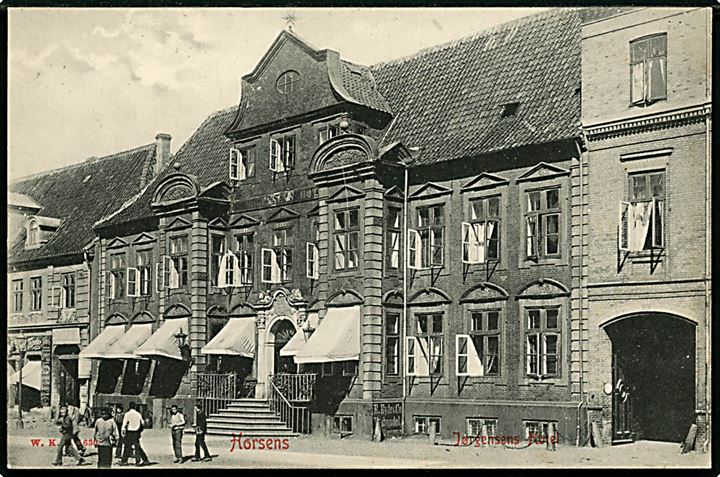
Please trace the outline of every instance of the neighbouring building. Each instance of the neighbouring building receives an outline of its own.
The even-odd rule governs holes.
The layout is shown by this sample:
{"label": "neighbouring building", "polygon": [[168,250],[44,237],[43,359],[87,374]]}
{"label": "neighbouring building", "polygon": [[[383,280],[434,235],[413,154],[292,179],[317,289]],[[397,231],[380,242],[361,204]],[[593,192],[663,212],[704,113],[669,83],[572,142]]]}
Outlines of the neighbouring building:
{"label": "neighbouring building", "polygon": [[634,439],[683,441],[693,423],[698,424],[697,448],[707,443],[710,435],[711,217],[711,9],[698,8],[631,8],[589,21],[582,26],[582,123],[588,152],[584,175],[587,179],[582,193],[583,246],[576,248],[584,270],[579,294],[587,358],[585,373],[592,419],[600,423],[606,440],[616,443]]}
{"label": "neighbouring building", "polygon": [[[155,143],[100,158],[92,158],[82,163],[23,178],[9,184],[8,201],[8,364],[13,372],[8,378],[9,402],[15,405],[19,367],[23,366],[23,408],[59,406],[63,402],[85,407],[89,399],[88,381],[92,373],[90,360],[79,360],[79,352],[88,343],[94,319],[92,308],[94,282],[93,265],[95,235],[92,229],[93,222],[119,207],[144,187],[159,167]],[[24,336],[25,362],[21,364],[17,336]]]}

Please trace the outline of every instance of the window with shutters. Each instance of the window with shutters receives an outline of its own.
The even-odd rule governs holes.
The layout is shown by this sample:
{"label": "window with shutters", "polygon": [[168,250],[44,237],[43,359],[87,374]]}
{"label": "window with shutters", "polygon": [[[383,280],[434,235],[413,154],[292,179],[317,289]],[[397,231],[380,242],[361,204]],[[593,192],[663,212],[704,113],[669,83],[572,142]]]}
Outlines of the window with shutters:
{"label": "window with shutters", "polygon": [[335,211],[334,218],[334,227],[333,231],[334,241],[334,258],[335,270],[339,271],[344,270],[357,269],[359,262],[359,212],[357,208],[347,210]]}
{"label": "window with shutters", "polygon": [[23,305],[24,282],[22,279],[12,280],[13,312],[22,312]]}
{"label": "window with shutters", "polygon": [[119,253],[111,254],[110,259],[110,271],[108,277],[108,296],[110,300],[123,298],[125,295],[125,277],[126,269],[125,252],[121,252]]}
{"label": "window with shutters", "polygon": [[631,105],[645,106],[659,100],[667,99],[667,33],[662,33],[641,38],[630,42]]}
{"label": "window with shutters", "polygon": [[211,286],[215,287],[219,287],[219,273],[221,260],[225,252],[225,236],[221,234],[211,234],[211,249],[210,272]]}
{"label": "window with shutters", "polygon": [[283,228],[273,230],[272,241],[272,248],[264,248],[262,251],[262,281],[268,283],[278,283],[290,280],[292,275],[292,267],[293,247],[294,241],[292,228]]}
{"label": "window with shutters", "polygon": [[463,249],[462,258],[463,263],[474,264],[486,263],[491,260],[498,261],[500,256],[500,195],[496,196],[476,199],[469,201],[468,221],[462,224]]}
{"label": "window with shutters", "polygon": [[526,375],[538,379],[558,377],[560,373],[561,320],[559,307],[547,307],[543,308],[525,308],[525,339]]}
{"label": "window with shutters", "polygon": [[294,134],[285,135],[270,139],[270,161],[269,166],[270,170],[276,173],[279,173],[294,169],[296,154],[296,139]]}
{"label": "window with shutters", "polygon": [[151,282],[152,284],[152,269],[153,259],[151,250],[138,250],[136,258],[136,266],[138,277],[138,296],[150,296],[152,289]]}
{"label": "window with shutters", "polygon": [[398,376],[400,372],[399,368],[400,364],[400,313],[394,312],[386,312],[385,317],[385,325],[384,329],[385,333],[385,376]]}
{"label": "window with shutters", "polygon": [[254,147],[240,149],[234,148],[230,149],[229,170],[229,178],[235,180],[243,180],[255,176],[256,148]]}
{"label": "window with shutters", "polygon": [[560,201],[560,188],[547,188],[549,189],[533,190],[525,192],[525,252],[528,259],[537,260],[545,258],[558,258],[561,254],[561,241],[562,211]]}
{"label": "window with shutters", "polygon": [[31,277],[30,280],[30,311],[38,311],[42,309],[42,277]]}
{"label": "window with shutters", "polygon": [[408,231],[408,254],[409,268],[420,269],[434,267],[441,267],[444,262],[444,230],[445,226],[444,209],[444,205],[435,205],[431,206],[417,208],[416,229]]}
{"label": "window with shutters", "polygon": [[665,171],[647,171],[639,173],[629,174],[628,202],[621,202],[619,216],[618,245],[620,250],[631,252],[637,252],[654,249],[664,248],[665,200]]}
{"label": "window with shutters", "polygon": [[500,372],[501,326],[500,319],[501,314],[499,310],[478,310],[470,312],[470,330],[468,335],[456,335],[456,367],[458,376],[498,376]]}
{"label": "window with shutters", "polygon": [[415,343],[414,350],[415,366],[420,370],[427,369],[427,374],[432,375],[443,375],[444,335],[444,313],[429,313],[427,314],[415,314],[415,324],[414,335]]}
{"label": "window with shutters", "polygon": [[61,278],[62,295],[61,298],[62,306],[65,308],[75,308],[75,273],[73,272],[71,273],[64,273]]}
{"label": "window with shutters", "polygon": [[253,283],[254,258],[255,248],[255,235],[253,231],[235,235],[235,254],[238,263],[239,283],[236,285],[249,285]]}
{"label": "window with shutters", "polygon": [[320,236],[319,219],[313,218],[310,225],[312,241],[306,243],[306,277],[315,280],[319,279],[320,268],[319,259],[319,251],[318,247]]}
{"label": "window with shutters", "polygon": [[182,288],[188,286],[188,239],[186,235],[171,237],[169,240],[169,260],[167,260],[168,269],[166,272],[168,288],[173,289]]}
{"label": "window with shutters", "polygon": [[402,216],[402,209],[398,207],[389,207],[386,222],[387,239],[386,242],[386,258],[387,268],[393,270],[397,270],[401,261],[401,236],[402,226],[401,222]]}

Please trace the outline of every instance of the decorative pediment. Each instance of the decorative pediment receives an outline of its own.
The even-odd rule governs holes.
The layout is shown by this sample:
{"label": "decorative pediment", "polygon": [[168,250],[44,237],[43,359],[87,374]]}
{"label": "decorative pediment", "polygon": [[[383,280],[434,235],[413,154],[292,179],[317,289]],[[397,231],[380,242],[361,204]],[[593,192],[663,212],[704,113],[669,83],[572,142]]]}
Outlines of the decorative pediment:
{"label": "decorative pediment", "polygon": [[555,280],[542,278],[528,284],[518,296],[519,299],[532,299],[536,298],[540,299],[545,298],[551,298],[570,295],[570,290],[563,284]]}
{"label": "decorative pediment", "polygon": [[155,236],[145,232],[144,232],[139,235],[133,240],[133,245],[143,245],[155,242],[157,239]]}
{"label": "decorative pediment", "polygon": [[488,282],[483,282],[474,286],[465,292],[460,298],[460,303],[473,303],[508,300],[508,292],[498,285]]}
{"label": "decorative pediment", "polygon": [[119,313],[115,313],[108,318],[105,323],[106,326],[111,325],[113,325],[126,324],[128,321],[127,317]]}
{"label": "decorative pediment", "polygon": [[181,217],[177,217],[174,219],[165,226],[165,230],[175,230],[189,228],[193,224],[187,220]]}
{"label": "decorative pediment", "polygon": [[361,294],[355,290],[347,289],[342,289],[330,295],[326,302],[326,306],[331,307],[335,307],[359,305],[363,304],[364,300]]}
{"label": "decorative pediment", "polygon": [[538,180],[543,180],[571,174],[569,170],[552,164],[541,162],[517,178],[517,182],[533,181]]}
{"label": "decorative pediment", "polygon": [[383,305],[388,305],[403,306],[403,296],[402,291],[398,290],[390,290],[383,296],[382,301]]}
{"label": "decorative pediment", "polygon": [[149,312],[145,311],[144,311],[137,314],[132,318],[131,322],[134,326],[134,324],[147,323],[153,323],[155,322],[155,318]]}
{"label": "decorative pediment", "polygon": [[344,202],[362,198],[366,195],[361,191],[355,188],[348,186],[343,186],[326,200],[328,203],[337,202]]}
{"label": "decorative pediment", "polygon": [[179,304],[174,304],[167,309],[163,315],[165,319],[170,319],[174,318],[187,317],[191,315],[191,311],[185,305]]}
{"label": "decorative pediment", "polygon": [[450,296],[444,291],[434,287],[428,287],[417,292],[412,296],[408,302],[412,306],[433,305],[450,303],[452,300]]}
{"label": "decorative pediment", "polygon": [[402,190],[397,186],[393,186],[384,193],[384,197],[387,199],[392,200],[398,200],[402,201],[404,199],[404,195]]}
{"label": "decorative pediment", "polygon": [[245,214],[240,215],[236,216],[231,219],[229,225],[230,227],[239,228],[256,226],[260,224],[260,221],[257,219]]}
{"label": "decorative pediment", "polygon": [[461,187],[461,192],[466,192],[487,189],[502,186],[509,184],[509,180],[499,176],[485,172],[483,172]]}
{"label": "decorative pediment", "polygon": [[267,219],[267,222],[277,222],[295,219],[301,215],[299,213],[289,208],[285,207],[281,207]]}
{"label": "decorative pediment", "polygon": [[310,170],[312,174],[320,172],[352,165],[374,161],[377,156],[377,146],[374,140],[368,137],[352,133],[347,133],[336,136],[323,143],[316,151],[313,156]]}
{"label": "decorative pediment", "polygon": [[430,182],[424,185],[419,189],[410,195],[409,198],[411,200],[415,200],[433,198],[453,193],[451,189],[441,185]]}
{"label": "decorative pediment", "polygon": [[117,237],[113,239],[105,246],[109,249],[113,249],[120,248],[127,246],[128,246],[128,242],[121,238]]}
{"label": "decorative pediment", "polygon": [[241,316],[253,316],[257,315],[255,308],[251,305],[247,303],[240,303],[232,308],[228,316],[238,317]]}
{"label": "decorative pediment", "polygon": [[208,223],[208,228],[216,229],[220,229],[224,230],[228,228],[228,226],[227,221],[222,218],[219,218],[219,217],[212,220]]}
{"label": "decorative pediment", "polygon": [[199,186],[194,178],[186,174],[176,173],[167,177],[156,187],[152,202],[155,205],[164,205],[197,197],[200,192]]}
{"label": "decorative pediment", "polygon": [[207,312],[207,316],[209,317],[220,318],[225,318],[228,316],[228,312],[225,306],[221,305],[217,305],[209,308]]}

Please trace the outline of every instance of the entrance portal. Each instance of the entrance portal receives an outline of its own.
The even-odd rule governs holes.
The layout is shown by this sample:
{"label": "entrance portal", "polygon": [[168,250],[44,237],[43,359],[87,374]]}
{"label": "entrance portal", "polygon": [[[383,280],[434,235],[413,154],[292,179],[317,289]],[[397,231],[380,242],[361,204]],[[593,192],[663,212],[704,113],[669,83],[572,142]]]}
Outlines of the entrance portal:
{"label": "entrance portal", "polygon": [[665,314],[644,313],[614,321],[604,327],[612,342],[613,360],[613,442],[618,443],[630,440],[656,440],[682,442],[694,420],[695,400],[695,324],[685,319]]}
{"label": "entrance portal", "polygon": [[273,339],[273,374],[296,373],[297,367],[292,356],[281,356],[280,351],[290,340],[296,332],[295,326],[288,320],[283,319],[275,323],[270,330],[270,334]]}

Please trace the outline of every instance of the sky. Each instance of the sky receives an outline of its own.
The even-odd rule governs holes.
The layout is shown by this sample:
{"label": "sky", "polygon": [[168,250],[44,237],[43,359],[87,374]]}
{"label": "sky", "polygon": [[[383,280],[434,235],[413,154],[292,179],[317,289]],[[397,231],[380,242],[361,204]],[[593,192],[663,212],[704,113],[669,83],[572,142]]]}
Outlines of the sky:
{"label": "sky", "polygon": [[461,38],[514,19],[536,13],[541,9],[479,8],[294,9],[282,8],[157,8],[127,9],[15,8],[9,10],[8,155],[8,180],[137,147],[152,142],[159,131],[171,134],[174,153],[210,113],[239,103],[240,77],[251,71],[286,24],[285,18],[290,12],[297,18],[293,31],[317,48],[331,48],[349,61],[369,65],[413,54],[421,49]]}

